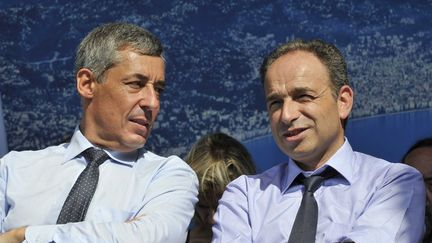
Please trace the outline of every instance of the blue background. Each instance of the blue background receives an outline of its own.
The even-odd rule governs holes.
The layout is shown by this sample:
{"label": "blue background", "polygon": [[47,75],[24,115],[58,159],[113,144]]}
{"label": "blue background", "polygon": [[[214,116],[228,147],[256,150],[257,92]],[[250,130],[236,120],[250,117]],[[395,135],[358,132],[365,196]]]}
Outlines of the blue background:
{"label": "blue background", "polygon": [[281,43],[294,38],[320,38],[334,43],[340,48],[347,60],[351,82],[355,92],[355,103],[347,136],[355,149],[396,161],[414,141],[422,137],[431,136],[432,82],[432,0],[398,1],[394,0],[368,1],[279,1],[188,1],[176,0],[158,1],[154,0],[140,1],[67,1],[59,0],[21,1],[3,0],[0,4],[0,91],[9,150],[37,149],[62,142],[71,135],[80,118],[81,112],[80,102],[75,90],[73,67],[75,48],[83,37],[94,27],[107,22],[121,21],[135,23],[155,33],[165,45],[167,57],[167,91],[162,97],[162,109],[147,147],[162,155],[177,154],[183,157],[192,144],[203,135],[215,131],[225,132],[244,142],[251,150],[260,169],[268,168],[279,151],[271,138],[263,92],[258,75],[258,68],[265,54]]}

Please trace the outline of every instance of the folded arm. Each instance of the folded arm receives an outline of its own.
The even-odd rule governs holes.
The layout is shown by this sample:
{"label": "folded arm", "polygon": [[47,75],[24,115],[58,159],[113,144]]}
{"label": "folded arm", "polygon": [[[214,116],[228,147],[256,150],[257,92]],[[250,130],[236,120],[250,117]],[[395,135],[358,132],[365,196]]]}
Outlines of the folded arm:
{"label": "folded arm", "polygon": [[219,204],[214,219],[215,219],[215,223],[213,227],[213,243],[226,242],[235,242],[242,243],[251,242],[252,236],[249,220],[248,204],[246,188],[246,180],[242,175],[228,185],[222,197],[219,201]]}
{"label": "folded arm", "polygon": [[[182,167],[164,168],[152,178],[152,182],[146,190],[145,199],[133,218],[124,222],[102,222],[88,221],[58,225],[36,225],[28,226],[25,230],[25,238],[24,242],[49,242],[53,241],[58,243],[75,242],[87,242],[91,243],[104,242],[183,242],[186,236],[187,228],[194,211],[194,206],[197,201],[197,181],[196,176],[187,166]],[[15,231],[10,231],[0,237],[6,237],[17,236]],[[3,218],[6,210],[0,209]],[[0,200],[4,200],[5,195],[2,193]],[[21,237],[24,230],[20,229]]]}
{"label": "folded arm", "polygon": [[425,195],[425,190],[423,181],[421,175],[415,171],[410,169],[403,174],[397,173],[390,170],[368,204],[364,212],[360,215],[351,231],[347,234],[347,238],[351,239],[355,242],[397,242],[399,243],[420,242],[423,234],[424,225]]}

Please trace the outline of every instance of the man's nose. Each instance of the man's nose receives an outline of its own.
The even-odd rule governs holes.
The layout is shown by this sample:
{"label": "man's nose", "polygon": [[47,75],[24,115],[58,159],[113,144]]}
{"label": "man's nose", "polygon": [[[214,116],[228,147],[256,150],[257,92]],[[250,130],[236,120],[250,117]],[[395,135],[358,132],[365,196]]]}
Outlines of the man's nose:
{"label": "man's nose", "polygon": [[141,94],[140,107],[146,110],[154,110],[159,108],[159,97],[156,90],[155,89],[152,85],[147,85],[141,90]]}
{"label": "man's nose", "polygon": [[299,107],[297,103],[291,100],[287,99],[288,100],[285,100],[282,107],[281,116],[281,121],[284,123],[289,125],[290,124],[294,121],[297,120],[300,115]]}

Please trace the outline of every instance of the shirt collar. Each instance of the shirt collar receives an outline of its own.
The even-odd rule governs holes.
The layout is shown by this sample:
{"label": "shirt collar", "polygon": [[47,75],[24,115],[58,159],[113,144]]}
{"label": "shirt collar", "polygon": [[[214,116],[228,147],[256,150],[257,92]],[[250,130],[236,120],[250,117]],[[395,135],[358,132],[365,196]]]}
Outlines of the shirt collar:
{"label": "shirt collar", "polygon": [[291,185],[295,179],[299,174],[303,172],[299,166],[290,158],[289,157],[288,165],[284,168],[286,168],[285,174],[288,176],[285,176],[286,179],[284,184],[282,188],[284,193]]}
{"label": "shirt collar", "polygon": [[[69,145],[66,150],[63,161],[65,163],[75,158],[81,154],[85,150],[91,147],[97,147],[92,144],[82,133],[79,128],[79,126],[77,126],[72,137]],[[118,163],[132,167],[136,162],[139,157],[142,157],[145,151],[141,149],[130,152],[124,153],[126,152],[120,152],[112,150],[104,149],[104,150],[109,156],[113,160]]]}
{"label": "shirt collar", "polygon": [[[354,165],[353,167],[354,159],[354,152],[347,139],[346,137],[345,141],[341,148],[339,148],[335,154],[327,161],[325,165],[322,166],[323,170],[325,169],[324,166],[331,166],[351,184],[353,181]],[[318,170],[321,169],[320,167]]]}
{"label": "shirt collar", "polygon": [[297,176],[301,173],[307,176],[315,174],[319,174],[323,172],[326,168],[330,166],[334,169],[351,184],[353,179],[353,159],[354,153],[346,137],[344,143],[332,157],[322,166],[314,171],[304,171],[290,158],[286,167],[285,176],[286,180],[283,186],[284,193],[291,185]]}

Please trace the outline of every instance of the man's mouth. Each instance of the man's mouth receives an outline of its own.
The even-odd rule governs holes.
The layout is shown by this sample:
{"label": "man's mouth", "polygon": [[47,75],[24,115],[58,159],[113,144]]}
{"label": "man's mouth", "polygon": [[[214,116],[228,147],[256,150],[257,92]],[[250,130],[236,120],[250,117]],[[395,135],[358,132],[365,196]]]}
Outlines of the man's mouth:
{"label": "man's mouth", "polygon": [[293,129],[290,129],[287,131],[283,133],[283,137],[284,136],[288,138],[294,137],[298,135],[304,131],[308,129],[306,128],[297,128]]}
{"label": "man's mouth", "polygon": [[134,117],[136,118],[131,118],[130,121],[142,126],[149,127],[150,125],[150,124],[146,119],[142,118],[138,118]]}

